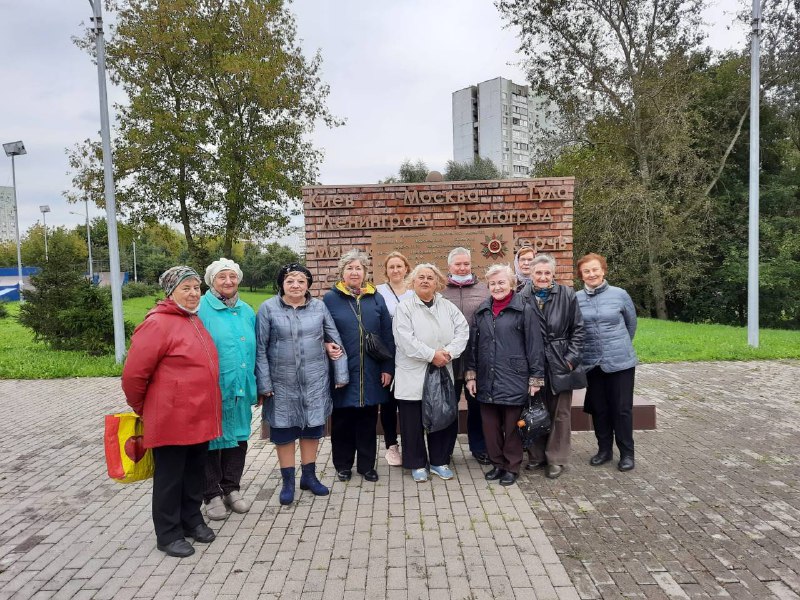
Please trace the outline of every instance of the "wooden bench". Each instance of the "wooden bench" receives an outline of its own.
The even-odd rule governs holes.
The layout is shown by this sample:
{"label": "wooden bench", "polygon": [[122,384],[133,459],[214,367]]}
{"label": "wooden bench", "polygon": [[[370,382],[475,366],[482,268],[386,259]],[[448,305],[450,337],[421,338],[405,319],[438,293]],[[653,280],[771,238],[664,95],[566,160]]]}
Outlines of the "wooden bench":
{"label": "wooden bench", "polygon": [[[633,424],[634,430],[656,430],[656,412],[655,405],[641,396],[635,395],[633,409]],[[572,431],[593,431],[591,416],[583,411],[585,390],[576,390],[573,395],[571,414]],[[467,434],[467,407],[466,400],[462,397],[459,403],[459,433]],[[269,439],[269,426],[262,420],[261,439]],[[380,420],[378,418],[377,433],[382,436],[383,432]],[[326,435],[330,435],[330,422],[326,429]]]}

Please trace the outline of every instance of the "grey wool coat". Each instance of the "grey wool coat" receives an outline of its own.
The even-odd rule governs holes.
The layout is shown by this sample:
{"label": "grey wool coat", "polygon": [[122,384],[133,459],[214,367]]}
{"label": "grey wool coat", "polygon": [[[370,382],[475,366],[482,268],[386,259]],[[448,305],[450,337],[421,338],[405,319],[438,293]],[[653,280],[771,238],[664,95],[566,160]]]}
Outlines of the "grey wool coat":
{"label": "grey wool coat", "polygon": [[325,423],[332,410],[330,375],[336,384],[347,384],[349,380],[347,355],[332,362],[327,356],[323,343],[326,338],[343,347],[341,339],[330,313],[324,303],[307,295],[306,304],[295,309],[284,302],[277,294],[264,302],[258,310],[256,324],[256,381],[259,396],[272,391],[274,396],[265,399],[263,413],[270,426],[278,428],[319,426]]}

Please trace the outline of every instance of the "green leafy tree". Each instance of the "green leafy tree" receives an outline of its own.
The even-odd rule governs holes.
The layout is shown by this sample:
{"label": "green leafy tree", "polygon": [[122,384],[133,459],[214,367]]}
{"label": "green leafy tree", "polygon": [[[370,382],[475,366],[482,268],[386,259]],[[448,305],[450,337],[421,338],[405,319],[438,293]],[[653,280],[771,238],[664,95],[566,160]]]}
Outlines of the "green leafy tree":
{"label": "green leafy tree", "polygon": [[[70,255],[54,252],[49,261],[43,264],[41,271],[30,278],[33,288],[22,292],[25,302],[20,305],[19,320],[25,326],[33,330],[35,338],[58,350],[79,350],[94,354],[110,353],[114,347],[113,321],[110,290],[92,285],[86,278],[82,267],[75,264]],[[127,336],[133,331],[131,324],[126,322],[125,327]]]}
{"label": "green leafy tree", "polygon": [[391,175],[378,183],[392,184],[390,183],[411,183],[424,182],[429,172],[427,165],[423,160],[419,159],[415,162],[405,159],[399,169],[398,175]]}
{"label": "green leafy tree", "polygon": [[[71,231],[61,225],[60,227],[48,227],[47,237],[48,249],[48,255],[51,260],[56,256],[68,261],[75,266],[86,270],[88,250],[85,242],[75,230]],[[44,266],[45,261],[44,227],[37,223],[29,228],[21,240],[21,258],[24,266]],[[16,264],[16,254],[13,262]]]}
{"label": "green leafy tree", "polygon": [[448,181],[489,180],[501,178],[501,172],[491,159],[478,156],[471,162],[460,163],[452,160],[447,162],[444,175],[444,179]]}
{"label": "green leafy tree", "polygon": [[[198,237],[222,237],[224,254],[230,255],[235,241],[241,237],[265,236],[286,225],[291,214],[296,212],[302,186],[315,181],[321,154],[308,140],[316,120],[333,127],[342,123],[331,115],[325,104],[329,89],[320,79],[320,54],[306,60],[299,47],[294,17],[280,0],[131,0],[110,3],[117,10],[116,27],[107,44],[110,78],[126,92],[130,103],[117,107],[118,133],[115,156],[120,204],[135,219],[180,222],[190,254],[198,264],[207,260]],[[97,150],[93,142],[85,142],[70,152],[70,163],[74,170],[73,184],[81,198],[89,192],[98,203],[98,178],[88,171],[97,171]],[[87,38],[78,43],[88,49],[91,41]]]}
{"label": "green leafy tree", "polygon": [[707,186],[713,174],[713,163],[695,151],[698,128],[705,126],[691,109],[697,89],[697,74],[706,59],[699,51],[703,36],[699,27],[702,0],[614,0],[610,2],[594,0],[576,4],[567,0],[498,0],[497,5],[509,23],[519,28],[530,79],[540,94],[553,100],[565,121],[577,126],[591,152],[573,154],[613,167],[611,173],[596,169],[589,174],[579,171],[582,183],[576,197],[576,221],[583,219],[576,241],[579,251],[590,249],[609,254],[615,267],[620,265],[640,283],[639,306],[660,318],[668,318],[668,297],[688,293],[705,260],[704,236],[708,212]]}

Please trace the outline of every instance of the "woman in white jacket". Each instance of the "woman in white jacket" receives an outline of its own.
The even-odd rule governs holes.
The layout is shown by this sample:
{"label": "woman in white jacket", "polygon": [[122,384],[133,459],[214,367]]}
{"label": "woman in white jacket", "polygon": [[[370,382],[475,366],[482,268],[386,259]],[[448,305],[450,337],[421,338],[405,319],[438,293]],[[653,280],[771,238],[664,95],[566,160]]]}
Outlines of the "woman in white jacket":
{"label": "woman in white jacket", "polygon": [[426,262],[415,267],[409,277],[410,287],[414,292],[414,296],[400,303],[396,309],[393,321],[393,330],[396,346],[394,395],[398,402],[403,450],[403,467],[411,469],[414,480],[418,482],[428,481],[427,467],[444,480],[454,477],[449,465],[458,432],[458,418],[445,429],[427,433],[427,451],[422,418],[423,387],[428,366],[446,367],[452,380],[452,360],[460,356],[465,349],[469,338],[469,325],[459,309],[439,293],[446,286],[446,279],[436,266]]}

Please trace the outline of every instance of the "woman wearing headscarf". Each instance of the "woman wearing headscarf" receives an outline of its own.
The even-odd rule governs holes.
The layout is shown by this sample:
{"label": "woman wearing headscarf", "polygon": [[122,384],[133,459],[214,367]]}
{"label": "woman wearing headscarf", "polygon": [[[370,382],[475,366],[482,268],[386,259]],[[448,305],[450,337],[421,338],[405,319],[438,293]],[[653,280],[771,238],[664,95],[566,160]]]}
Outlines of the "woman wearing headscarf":
{"label": "woman wearing headscarf", "polygon": [[184,538],[189,537],[200,543],[209,543],[215,539],[215,533],[205,524],[201,510],[209,441],[221,435],[221,403],[218,356],[214,343],[197,315],[200,299],[200,276],[189,266],[177,266],[169,269],[160,276],[159,282],[167,297],[153,308],[134,332],[122,376],[122,387],[129,405],[144,421],[144,447],[153,449],[154,467],[152,511],[158,549],[171,556],[185,557],[194,554],[193,546]]}
{"label": "woman wearing headscarf", "polygon": [[573,390],[585,387],[586,381],[581,364],[584,336],[584,323],[575,293],[572,288],[555,283],[556,262],[550,254],[538,254],[532,261],[532,283],[519,293],[531,303],[542,323],[544,334],[546,372],[543,392],[544,402],[550,414],[552,425],[549,435],[538,438],[528,450],[530,460],[527,469],[546,467],[546,477],[554,479],[560,476],[569,460],[571,445],[571,407]]}
{"label": "woman wearing headscarf", "polygon": [[[322,301],[312,298],[308,290],[313,281],[310,271],[302,265],[293,263],[280,268],[277,277],[278,294],[261,304],[257,318],[257,345],[256,374],[259,398],[263,405],[263,418],[270,424],[270,438],[275,445],[281,471],[282,487],[279,497],[280,504],[287,505],[294,501],[295,485],[295,451],[298,438],[301,457],[300,490],[309,490],[315,495],[328,495],[329,489],[318,480],[316,473],[316,458],[320,440],[324,435],[325,423],[332,410],[329,375],[329,364],[324,341],[329,340],[341,346],[341,339],[329,311]],[[332,373],[335,387],[339,388],[349,382],[346,356],[333,361]]]}
{"label": "woman wearing headscarf", "polygon": [[227,515],[227,508],[238,513],[247,513],[251,504],[241,496],[240,487],[251,429],[252,407],[257,401],[255,378],[255,314],[251,307],[239,298],[238,290],[244,276],[238,264],[228,258],[221,258],[206,267],[204,279],[209,288],[201,300],[198,315],[214,341],[220,361],[220,386],[222,397],[222,435],[210,442],[206,471],[204,498],[208,519],[223,520]]}
{"label": "woman wearing headscarf", "polygon": [[489,455],[494,466],[484,477],[490,481],[498,480],[501,486],[513,485],[518,477],[523,458],[522,438],[516,430],[521,411],[528,398],[538,392],[544,383],[544,349],[541,326],[532,306],[514,291],[515,277],[509,265],[495,264],[488,268],[485,276],[490,296],[475,312],[468,356],[467,385],[480,402],[482,419]]}
{"label": "woman wearing headscarf", "polygon": [[637,358],[632,342],[637,328],[637,318],[634,305],[628,293],[622,288],[610,286],[605,278],[607,267],[606,259],[601,255],[590,253],[580,258],[577,263],[577,271],[584,283],[584,289],[577,292],[576,296],[584,319],[586,333],[582,363],[587,375],[587,391],[583,410],[592,415],[593,426],[598,444],[598,451],[589,461],[592,466],[598,466],[612,460],[615,440],[620,454],[618,465],[619,471],[631,471],[635,466],[634,457],[633,420],[632,416],[635,369]]}
{"label": "woman wearing headscarf", "polygon": [[[413,291],[407,288],[406,278],[412,267],[405,256],[397,251],[392,251],[387,256],[384,262],[384,274],[387,282],[377,286],[377,290],[384,299],[389,313],[392,318],[398,305],[403,301],[413,296]],[[385,459],[390,466],[402,466],[402,457],[398,443],[397,430],[398,412],[397,403],[392,390],[390,388],[388,401],[380,406],[380,416],[386,450]]]}
{"label": "woman wearing headscarf", "polygon": [[[445,480],[453,478],[453,473],[449,466],[458,431],[458,418],[442,429],[428,432],[426,449],[426,433],[423,423],[423,395],[425,378],[430,365],[446,368],[448,376],[453,379],[452,361],[460,356],[465,349],[469,339],[469,325],[460,310],[440,293],[445,287],[445,277],[434,264],[422,263],[413,269],[409,278],[415,297],[398,305],[393,322],[394,339],[397,345],[395,395],[398,401],[403,449],[403,466],[411,471],[413,480],[419,483],[428,481],[428,470]],[[446,401],[458,402],[454,396]]]}
{"label": "woman wearing headscarf", "polygon": [[392,359],[378,360],[366,352],[365,339],[369,332],[378,337],[389,354],[394,357],[395,350],[392,332],[392,320],[383,298],[366,278],[370,258],[366,253],[353,249],[342,255],[339,261],[338,281],[330,291],[325,294],[323,301],[330,311],[342,340],[349,367],[349,384],[333,392],[332,432],[331,437],[333,463],[340,481],[350,481],[354,460],[358,472],[366,481],[375,482],[379,478],[375,468],[377,451],[377,437],[376,430],[379,405],[388,401],[388,388],[394,375],[394,363]]}

